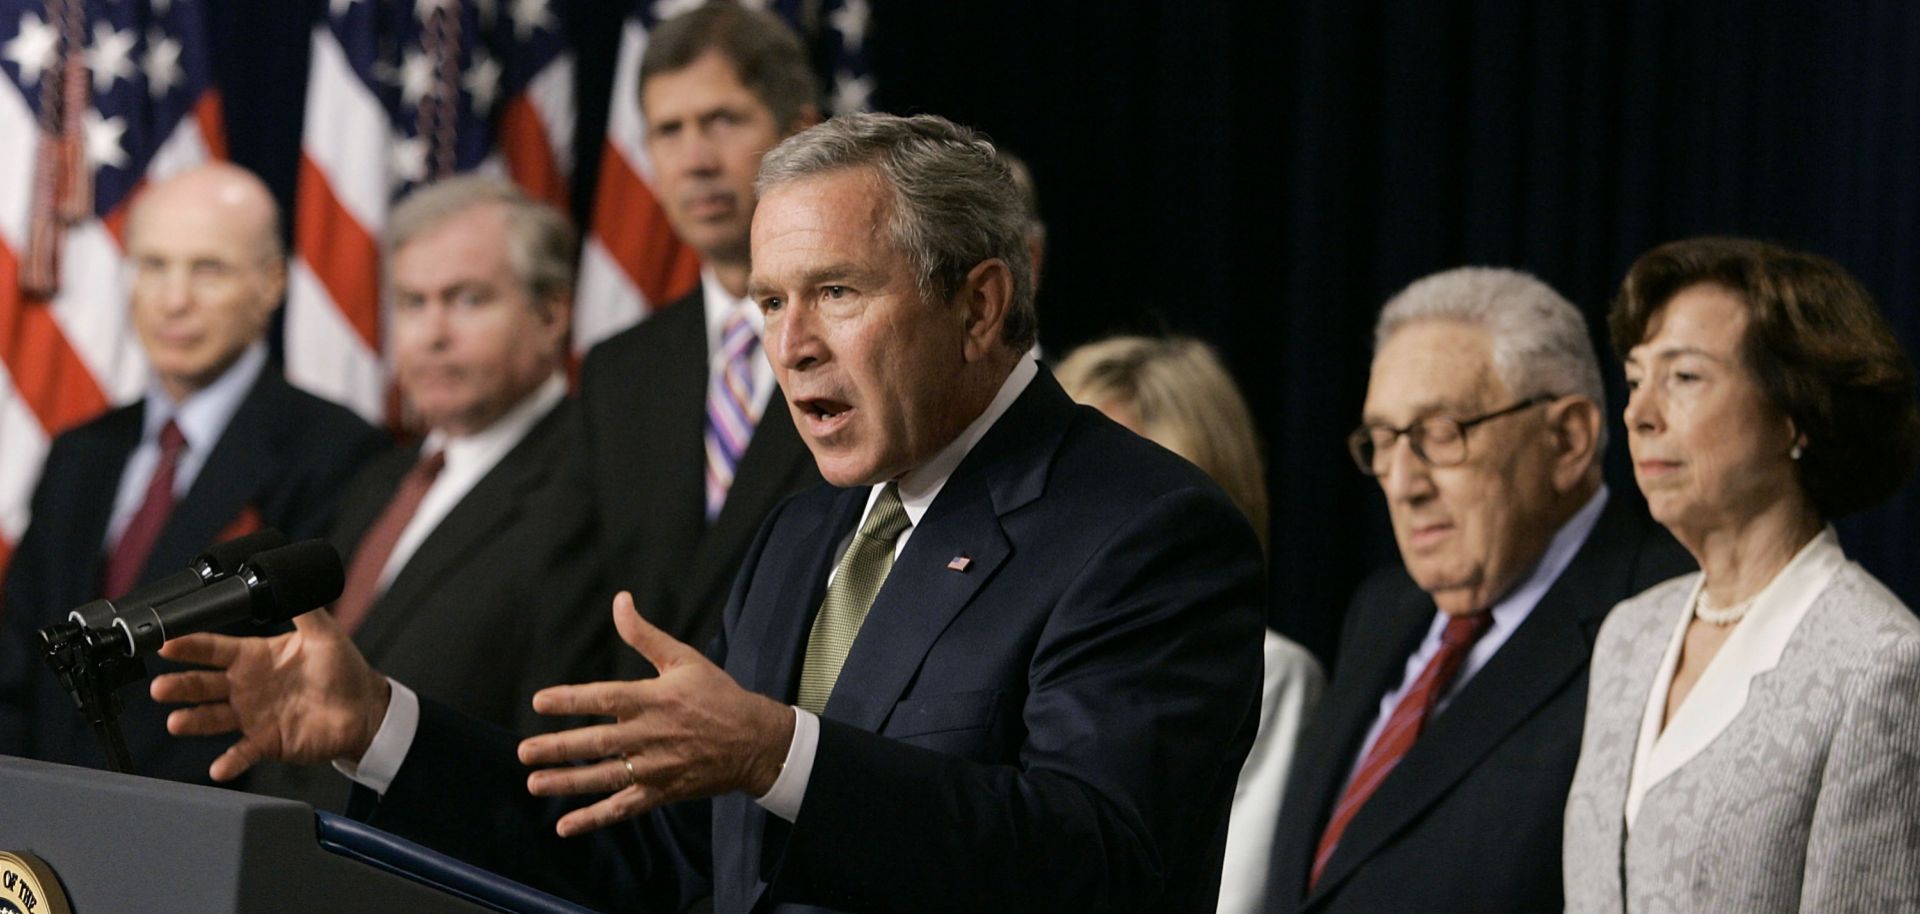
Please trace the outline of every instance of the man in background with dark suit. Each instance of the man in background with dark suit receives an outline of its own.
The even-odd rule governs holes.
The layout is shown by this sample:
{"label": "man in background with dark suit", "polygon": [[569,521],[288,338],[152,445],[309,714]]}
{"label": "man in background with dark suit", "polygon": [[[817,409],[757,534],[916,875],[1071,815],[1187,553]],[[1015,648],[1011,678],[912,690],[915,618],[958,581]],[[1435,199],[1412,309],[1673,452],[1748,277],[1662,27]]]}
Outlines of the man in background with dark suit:
{"label": "man in background with dark suit", "polygon": [[[182,569],[209,545],[268,526],[297,539],[322,535],[331,524],[342,485],[381,444],[382,436],[343,408],[294,389],[270,358],[264,336],[285,287],[285,263],[276,204],[259,178],[234,165],[213,162],[156,183],[139,195],[128,218],[126,255],[130,282],[130,320],[151,368],[145,397],[66,432],[54,440],[32,501],[32,520],[7,571],[3,602],[6,632],[0,643],[0,752],[105,768],[106,754],[37,651],[36,629],[64,620],[70,609],[98,597],[117,598],[140,583]],[[167,740],[160,711],[133,685],[122,721],[135,767],[142,774],[206,783],[206,766],[220,750],[216,742]]]}
{"label": "man in background with dark suit", "polygon": [[[698,290],[592,349],[582,364],[580,440],[573,472],[595,509],[607,591],[629,590],[643,615],[682,641],[704,646],[718,631],[727,589],[759,524],[779,499],[820,479],[784,408],[761,348],[762,318],[746,297],[748,232],[756,201],[753,180],[763,154],[785,137],[817,120],[814,80],[801,44],[791,30],[769,14],[719,2],[668,20],[652,32],[637,86],[616,89],[640,92],[659,199],[676,233],[698,251],[704,263]],[[622,650],[616,672],[626,677],[648,670],[639,656]]]}
{"label": "man in background with dark suit", "polygon": [[1275,912],[1550,911],[1561,909],[1561,815],[1579,750],[1589,654],[1602,618],[1617,601],[1690,568],[1684,552],[1638,508],[1609,497],[1600,470],[1606,427],[1600,374],[1584,321],[1573,306],[1537,279],[1513,271],[1468,267],[1416,281],[1387,304],[1376,326],[1375,351],[1362,425],[1348,440],[1355,460],[1383,488],[1403,566],[1381,570],[1362,584],[1349,609],[1333,682],[1302,736],[1275,836],[1268,910]]}
{"label": "man in background with dark suit", "polygon": [[[422,187],[397,205],[389,218],[386,256],[395,374],[404,410],[426,430],[419,445],[396,449],[374,460],[343,496],[335,539],[348,560],[345,590],[330,610],[367,658],[425,695],[470,715],[517,732],[536,732],[556,724],[532,712],[531,695],[541,687],[602,676],[615,636],[593,585],[589,520],[581,505],[549,490],[563,462],[564,424],[572,415],[562,368],[571,312],[576,235],[563,214],[532,200],[504,178],[470,175]],[[337,811],[344,808],[348,786],[332,773],[278,766],[261,770],[251,787]]]}
{"label": "man in background with dark suit", "polygon": [[[645,622],[624,595],[614,601],[621,637],[662,671],[653,679],[557,687],[535,697],[542,713],[603,715],[614,721],[519,742],[418,696],[359,661],[324,614],[307,613],[280,639],[193,636],[167,645],[169,655],[223,668],[156,680],[156,696],[196,704],[169,719],[177,733],[243,732],[213,773],[229,778],[264,756],[335,762],[357,779],[355,814],[490,868],[618,910],[681,910],[710,891],[716,911],[1082,911],[1212,912],[1235,777],[1253,736],[1260,681],[1262,565],[1254,532],[1224,493],[1194,466],[1070,400],[1032,354],[1036,325],[1021,203],[991,144],[935,116],[845,115],[788,139],[762,163],[751,284],[789,412],[828,482],[784,502],[761,528],[729,598],[723,632],[705,655]],[[576,811],[539,797],[595,796],[598,802]],[[555,838],[610,826],[589,842]]]}

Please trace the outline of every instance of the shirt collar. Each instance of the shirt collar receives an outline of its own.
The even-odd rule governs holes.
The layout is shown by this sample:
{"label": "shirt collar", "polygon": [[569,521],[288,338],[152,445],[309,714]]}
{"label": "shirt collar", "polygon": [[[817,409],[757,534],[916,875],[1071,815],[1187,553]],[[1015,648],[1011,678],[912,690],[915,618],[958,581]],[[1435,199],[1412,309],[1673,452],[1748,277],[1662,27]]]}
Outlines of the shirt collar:
{"label": "shirt collar", "polygon": [[245,350],[236,361],[210,385],[191,394],[179,403],[175,403],[155,377],[149,379],[142,425],[142,441],[157,441],[161,429],[171,420],[177,424],[190,451],[205,453],[219,438],[264,369],[269,357],[265,341],[257,341]]}
{"label": "shirt collar", "polygon": [[422,443],[420,453],[424,455],[444,450],[449,465],[503,453],[523,438],[533,425],[559,403],[566,393],[566,380],[556,372],[487,428],[469,435],[451,436],[440,430],[431,430]]}
{"label": "shirt collar", "polygon": [[[899,480],[899,493],[910,522],[916,526],[959,464],[1035,378],[1038,372],[1038,364],[1030,351],[1021,357],[988,406],[960,435],[926,462],[903,475]],[[885,483],[874,487],[869,497],[869,509],[881,488]]]}
{"label": "shirt collar", "polygon": [[1534,569],[1522,582],[1494,604],[1491,611],[1495,625],[1512,628],[1527,616],[1560,577],[1596,526],[1609,497],[1609,492],[1604,482],[1582,507],[1556,531]]}
{"label": "shirt collar", "polygon": [[735,312],[743,312],[757,337],[764,338],[764,318],[759,309],[749,298],[732,296],[719,282],[711,269],[703,267],[700,275],[709,354],[717,352],[723,342],[725,325]]}

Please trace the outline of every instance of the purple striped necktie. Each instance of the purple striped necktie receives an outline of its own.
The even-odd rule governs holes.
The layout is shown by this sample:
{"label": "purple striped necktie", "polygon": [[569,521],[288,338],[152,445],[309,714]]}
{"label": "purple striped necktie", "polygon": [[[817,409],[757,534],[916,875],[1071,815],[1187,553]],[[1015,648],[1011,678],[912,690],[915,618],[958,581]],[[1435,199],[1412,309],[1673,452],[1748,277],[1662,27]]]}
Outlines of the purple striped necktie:
{"label": "purple striped necktie", "polygon": [[762,405],[755,393],[754,360],[760,357],[760,340],[746,313],[747,304],[736,308],[723,327],[721,344],[714,360],[719,369],[712,373],[707,397],[705,498],[706,516],[709,522],[718,517],[734,478],[735,472],[752,436]]}

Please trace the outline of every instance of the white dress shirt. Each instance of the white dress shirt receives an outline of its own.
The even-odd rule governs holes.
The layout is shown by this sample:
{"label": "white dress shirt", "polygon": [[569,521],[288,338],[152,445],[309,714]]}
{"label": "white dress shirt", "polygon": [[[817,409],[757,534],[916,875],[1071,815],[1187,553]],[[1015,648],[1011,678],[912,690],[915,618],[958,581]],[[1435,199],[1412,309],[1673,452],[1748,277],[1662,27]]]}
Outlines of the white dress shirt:
{"label": "white dress shirt", "polygon": [[[1436,718],[1465,685],[1492,658],[1529,615],[1567,567],[1594,529],[1610,494],[1605,484],[1556,532],[1530,574],[1490,608],[1491,625],[1471,649],[1451,683],[1436,702],[1432,713]],[[1441,637],[1450,616],[1437,610],[1423,641],[1407,660],[1400,684],[1381,699],[1377,715],[1351,764],[1342,792],[1357,772],[1397,706],[1441,647]]]}
{"label": "white dress shirt", "polygon": [[[1030,353],[1022,357],[986,409],[957,438],[922,465],[899,478],[899,493],[910,524],[895,543],[896,557],[953,472],[1038,374],[1038,365]],[[396,680],[392,682],[388,712],[366,754],[357,762],[336,759],[334,767],[357,782],[383,795],[400,769],[417,731],[419,716],[418,696]],[[790,822],[797,817],[818,748],[819,720],[814,714],[795,707],[795,730],[780,774],[767,794],[755,800],[770,812]],[[852,529],[857,531],[885,484],[873,486],[860,520]],[[853,538],[850,530],[837,549],[835,562]]]}
{"label": "white dress shirt", "polygon": [[419,453],[423,456],[444,451],[445,463],[394,546],[378,580],[378,589],[383,592],[427,537],[487,474],[523,439],[533,426],[557,406],[566,394],[566,379],[556,373],[485,429],[470,435],[454,437],[435,429],[424,438]]}
{"label": "white dress shirt", "polygon": [[269,360],[265,342],[254,342],[214,383],[188,396],[183,402],[175,404],[156,379],[150,380],[145,391],[141,439],[122,470],[104,544],[110,554],[142,503],[161,454],[158,436],[168,421],[175,421],[186,443],[174,467],[173,492],[176,499],[183,497],[191,488],[211,452]]}
{"label": "white dress shirt", "polygon": [[1668,695],[1704,578],[1697,580],[1671,637],[1643,711],[1626,799],[1625,820],[1630,831],[1647,791],[1699,754],[1731,723],[1745,705],[1751,679],[1776,667],[1789,641],[1813,603],[1847,561],[1831,525],[1801,548],[1792,560],[1755,596],[1752,606],[1717,651],[1669,722],[1665,719]]}

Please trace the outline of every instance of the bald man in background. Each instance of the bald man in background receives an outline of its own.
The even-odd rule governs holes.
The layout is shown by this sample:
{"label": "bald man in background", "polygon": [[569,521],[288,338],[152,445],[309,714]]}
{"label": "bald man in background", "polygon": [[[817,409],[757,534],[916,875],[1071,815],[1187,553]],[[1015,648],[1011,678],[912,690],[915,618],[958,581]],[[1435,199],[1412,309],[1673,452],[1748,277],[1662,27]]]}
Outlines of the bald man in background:
{"label": "bald man in background", "polygon": [[[52,444],[32,501],[32,518],[5,576],[0,661],[0,752],[104,769],[108,763],[90,728],[37,653],[35,632],[90,599],[118,597],[139,584],[183,568],[209,545],[265,527],[279,528],[295,539],[320,536],[332,525],[336,496],[359,466],[382,445],[384,437],[344,408],[294,389],[270,358],[264,337],[284,291],[286,272],[278,209],[265,185],[251,173],[229,163],[209,163],[154,184],[135,199],[127,225],[126,272],[130,294],[129,316],[151,368],[144,397],[61,434]],[[206,767],[222,748],[220,741],[168,739],[161,712],[138,685],[121,690],[128,703],[121,720],[138,773],[206,784]],[[150,660],[154,672],[173,665]]]}

